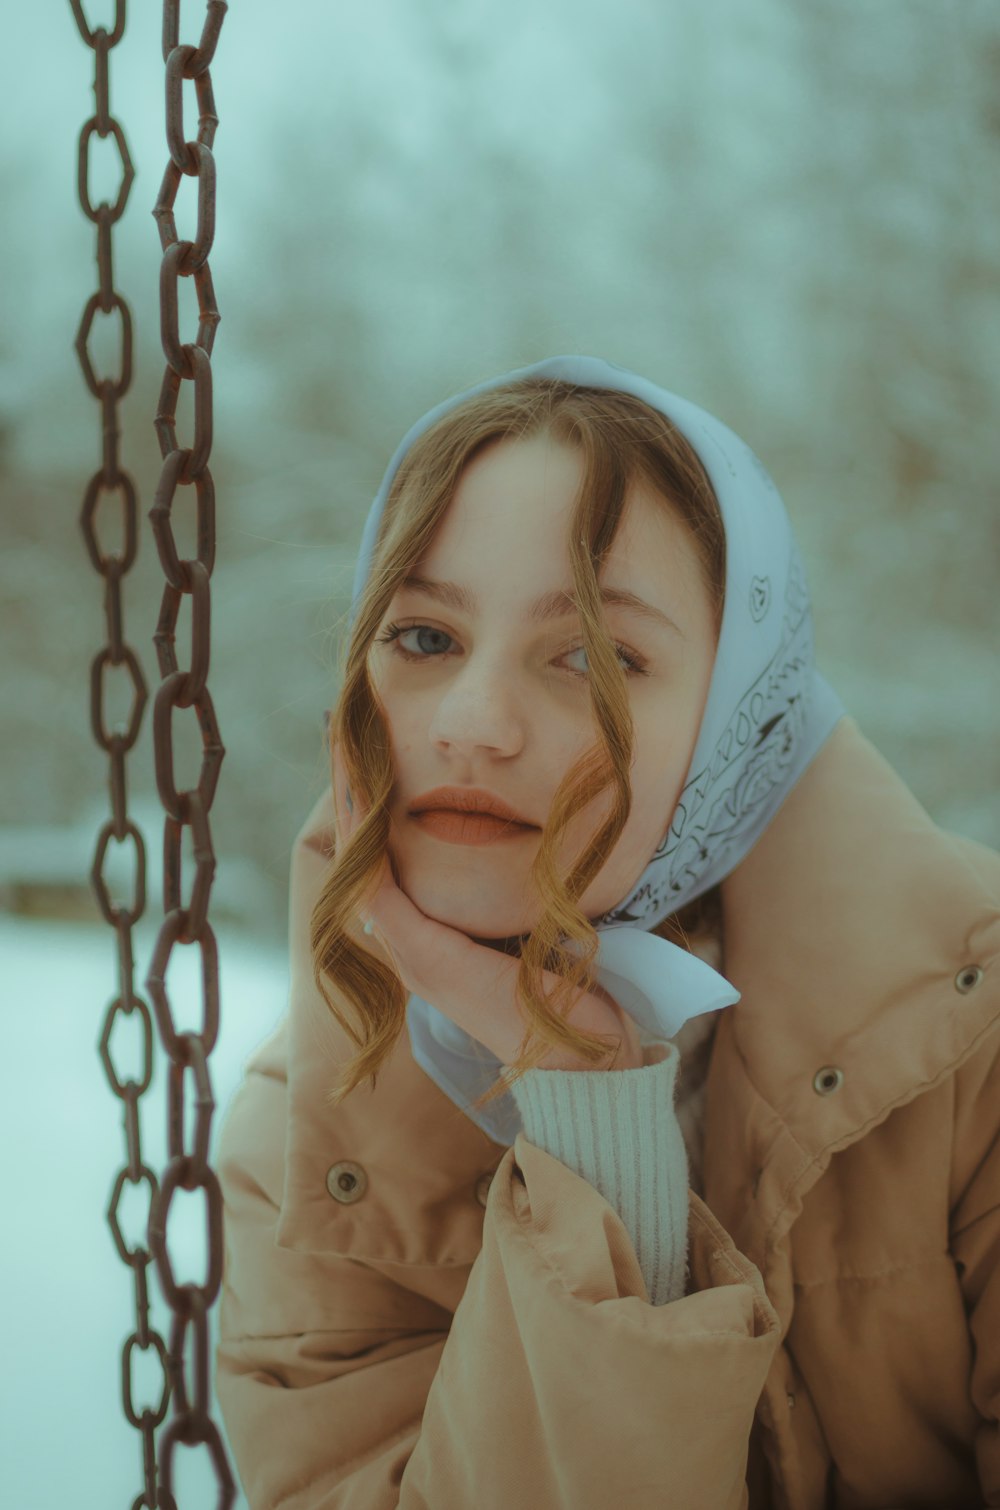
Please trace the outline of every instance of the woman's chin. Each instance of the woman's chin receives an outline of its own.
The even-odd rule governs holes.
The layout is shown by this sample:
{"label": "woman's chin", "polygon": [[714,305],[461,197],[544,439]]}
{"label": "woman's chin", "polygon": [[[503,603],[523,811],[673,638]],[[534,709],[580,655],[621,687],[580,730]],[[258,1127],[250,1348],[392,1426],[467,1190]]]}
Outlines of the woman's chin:
{"label": "woman's chin", "polygon": [[432,920],[465,933],[476,942],[497,944],[505,940],[526,935],[531,930],[532,920],[524,915],[523,909],[516,909],[509,898],[496,897],[493,903],[481,893],[471,897],[467,888],[431,885],[426,874],[408,885],[405,874],[401,878],[401,887],[420,910]]}

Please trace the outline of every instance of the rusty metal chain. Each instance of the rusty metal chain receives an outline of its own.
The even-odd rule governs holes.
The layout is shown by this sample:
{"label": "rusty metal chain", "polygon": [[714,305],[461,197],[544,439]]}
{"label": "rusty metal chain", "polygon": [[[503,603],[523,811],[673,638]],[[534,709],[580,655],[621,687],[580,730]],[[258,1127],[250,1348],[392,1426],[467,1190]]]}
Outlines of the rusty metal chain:
{"label": "rusty metal chain", "polygon": [[[219,1507],[231,1506],[236,1489],[220,1432],[211,1416],[209,1311],[218,1297],[223,1271],[222,1189],[209,1163],[210,1129],[214,1106],[208,1060],[218,1038],[220,1005],[216,938],[206,915],[216,865],[208,819],[224,753],[207,683],[210,655],[210,581],[215,559],[214,483],[208,465],[212,442],[212,347],[219,318],[208,261],[215,230],[215,161],[212,150],[217,125],[210,68],[227,6],[224,0],[208,0],[199,47],[179,44],[179,0],[163,0],[162,52],[166,75],[166,136],[169,158],[154,213],[163,251],[160,279],[161,345],[167,361],[155,422],[163,463],[150,517],[165,583],[155,640],[161,679],[153,704],[153,737],[156,783],[165,814],[163,857],[164,917],[146,979],[164,1049],[170,1058],[168,1097],[168,1164],[150,1215],[149,1237],[162,1287],[174,1314],[168,1357],[175,1411],[160,1441],[158,1465],[165,1505],[173,1508],[173,1455],[177,1444],[205,1446],[216,1469]],[[207,1273],[204,1285],[177,1283],[166,1240],[171,1200],[177,1189],[204,1193],[207,1219]],[[197,945],[201,954],[203,1010],[201,1032],[177,1032],[165,983],[170,957],[177,946]],[[202,742],[202,765],[197,787],[178,792],[174,773],[174,712],[195,708]],[[179,488],[194,486],[197,522],[195,559],[180,559],[173,533],[172,512]],[[196,240],[178,239],[173,206],[184,175],[199,181]],[[200,315],[196,342],[180,343],[177,279],[193,275]],[[194,439],[191,447],[178,446],[175,418],[181,381],[194,382]],[[191,665],[180,670],[175,651],[175,630],[184,595],[191,599]],[[200,118],[197,139],[189,142],[184,133],[183,80],[193,80]],[[182,895],[183,829],[189,828],[195,871],[189,896]],[[193,1078],[192,1145],[184,1146],[186,1070]],[[190,1356],[190,1391],[185,1372],[186,1353]]]}
{"label": "rusty metal chain", "polygon": [[[146,852],[142,833],[127,815],[126,755],[136,744],[147,699],[146,684],[138,657],[125,639],[122,584],[137,554],[137,497],[133,478],[120,466],[118,404],[131,385],[132,317],[127,301],[114,289],[112,228],[124,211],[135,174],[123,130],[109,112],[109,52],[121,39],[125,28],[125,0],[116,0],[114,29],[89,29],[80,0],[69,0],[83,40],[94,51],[96,111],[79,132],[78,191],[82,211],[97,228],[98,289],[87,301],[75,344],[87,386],[99,403],[103,462],[88,483],[79,520],[91,562],[103,580],[107,641],[90,664],[90,709],[93,737],[108,756],[111,816],[99,831],[90,882],[103,917],[115,931],[118,962],[117,992],[106,1013],[98,1049],[113,1093],[123,1101],[128,1161],[117,1177],[106,1216],[120,1257],[134,1272],[136,1326],[123,1345],[121,1360],[122,1406],[128,1421],[140,1432],[146,1493],[140,1503],[156,1507],[155,1430],[166,1414],[170,1387],[164,1338],[150,1325],[148,1275],[151,1254],[141,1246],[129,1251],[116,1215],[125,1183],[148,1182],[153,1200],[159,1191],[156,1176],[142,1158],[139,1103],[152,1078],[152,1025],[148,1007],[135,990],[132,927],[145,911]],[[95,130],[101,138],[113,135],[121,158],[122,178],[116,202],[93,205],[89,186],[90,142]],[[118,377],[97,377],[87,348],[97,310],[106,315],[117,310],[121,320],[122,356]],[[137,1012],[143,1030],[143,1072],[141,1081],[121,1081],[111,1058],[111,1041],[119,1017],[129,1018]],[[138,1416],[133,1405],[132,1366],[135,1349],[155,1348],[163,1371],[163,1389],[156,1411],[146,1408]],[[134,859],[130,906],[114,906],[103,872],[110,839],[119,844],[132,840]],[[131,715],[125,730],[108,731],[105,713],[105,672],[123,666],[132,686]],[[122,510],[121,553],[106,554],[96,533],[97,513],[103,495],[116,492]]]}
{"label": "rusty metal chain", "polygon": [[[179,0],[164,0],[162,38],[167,88],[166,131],[170,160],[154,210],[163,250],[160,281],[161,339],[167,365],[155,422],[163,463],[150,518],[166,582],[154,641],[162,680],[154,702],[153,737],[157,787],[166,813],[163,848],[164,916],[145,983],[168,1062],[168,1163],[161,1183],[142,1157],[138,1103],[152,1081],[152,1026],[149,1009],[135,990],[132,927],[144,912],[146,854],[141,832],[128,817],[125,756],[137,740],[148,692],[138,658],[124,637],[122,581],[137,555],[137,489],[118,459],[118,403],[131,385],[132,321],[128,303],[114,290],[111,228],[124,212],[134,174],[125,136],[109,109],[109,53],[125,33],[126,0],[115,0],[114,30],[89,26],[80,0],[68,0],[84,42],[94,51],[96,112],[81,128],[77,188],[83,213],[97,226],[98,290],[86,303],[75,344],[87,386],[101,405],[102,465],[87,485],[80,522],[90,559],[104,582],[107,641],[91,664],[90,706],[93,737],[110,758],[110,818],[100,830],[90,879],[102,914],[116,933],[119,989],[106,1014],[98,1049],[112,1090],[123,1102],[128,1161],[115,1181],[107,1215],[118,1253],[135,1275],[136,1327],[124,1343],[121,1359],[122,1406],[127,1420],[141,1433],[144,1485],[131,1510],[177,1510],[172,1484],[175,1445],[206,1446],[216,1472],[219,1510],[232,1506],[237,1492],[219,1430],[210,1416],[210,1312],[222,1284],[222,1191],[208,1161],[213,1099],[208,1062],[219,1028],[218,954],[207,911],[215,864],[208,817],[224,753],[207,684],[210,643],[210,579],[215,556],[214,487],[208,463],[212,439],[211,349],[218,318],[208,261],[214,235],[215,163],[211,148],[217,125],[209,70],[227,6],[224,0],[209,0],[199,47],[178,45]],[[176,1188],[205,1194],[208,1231],[206,1283],[177,1283],[168,1247],[166,1226]],[[172,949],[197,943],[202,961],[202,1032],[176,1032],[165,982]],[[203,758],[198,787],[178,792],[174,781],[173,711],[194,706],[201,731]],[[89,143],[93,133],[114,137],[124,166],[117,201],[93,206],[89,188]],[[110,1054],[117,1017],[138,1011],[143,1027],[143,1080],[120,1081]],[[97,378],[87,348],[96,311],[121,315],[122,353],[118,376]],[[148,1247],[127,1248],[116,1213],[126,1183],[149,1185]],[[108,844],[131,838],[136,856],[130,907],[114,906],[103,873]],[[177,487],[195,487],[197,514],[197,557],[180,560],[170,521]],[[134,1349],[158,1353],[164,1383],[157,1406],[136,1411],[131,1373]],[[126,729],[106,729],[105,670],[123,666],[132,684],[132,706]],[[118,492],[123,512],[122,553],[106,555],[97,536],[96,519],[101,497]],[[172,208],[183,175],[198,176],[197,240],[179,241]],[[200,314],[197,343],[181,345],[178,329],[178,277],[194,276]],[[173,1318],[168,1346],[150,1323],[148,1270],[152,1259]],[[181,379],[194,381],[194,446],[179,449],[174,424]],[[185,593],[192,604],[191,666],[179,670],[174,647],[176,624]],[[194,79],[200,117],[197,141],[184,141],[182,92],[184,79]],[[190,828],[195,872],[190,896],[182,897],[182,834]],[[193,1075],[193,1137],[190,1152],[184,1148],[185,1070]],[[156,1440],[172,1400],[174,1415]],[[189,1336],[191,1384],[185,1369]]]}

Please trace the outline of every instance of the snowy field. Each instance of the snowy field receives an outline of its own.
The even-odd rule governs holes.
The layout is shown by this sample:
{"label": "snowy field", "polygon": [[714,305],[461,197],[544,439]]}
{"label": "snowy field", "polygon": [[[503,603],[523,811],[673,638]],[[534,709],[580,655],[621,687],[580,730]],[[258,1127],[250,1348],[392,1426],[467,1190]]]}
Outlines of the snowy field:
{"label": "snowy field", "polygon": [[[0,1170],[8,1201],[4,1296],[4,1384],[0,1431],[0,1502],[11,1510],[107,1510],[131,1505],[142,1488],[140,1435],[125,1420],[120,1403],[120,1353],[134,1320],[132,1273],[118,1255],[104,1214],[119,1170],[126,1158],[122,1106],[108,1086],[97,1048],[107,1006],[114,996],[114,961],[109,928],[0,916],[0,942],[6,1030],[2,1090],[4,1115]],[[210,1064],[216,1107],[212,1123],[212,1147],[248,1054],[271,1030],[287,1006],[287,956],[261,948],[248,935],[219,930],[221,1028]],[[205,1270],[205,1198],[180,1191],[172,1203],[168,1232],[178,1282],[200,1282]],[[152,1083],[139,1104],[144,1161],[161,1177],[166,1161],[166,1069],[157,1035]],[[187,1510],[208,1510],[216,1505],[215,1478],[204,1449],[174,1450],[176,1502]],[[177,949],[167,975],[179,1029],[194,1029],[200,1000],[198,951]],[[120,1220],[129,1248],[144,1240],[148,1186],[125,1187]],[[160,1397],[157,1354],[133,1351],[135,1400],[139,1411]],[[127,1027],[113,1040],[118,1074],[124,1080],[140,1074],[138,1040]],[[170,1320],[154,1264],[149,1268],[153,1325],[167,1338]],[[139,994],[155,937],[155,926],[136,929]]]}

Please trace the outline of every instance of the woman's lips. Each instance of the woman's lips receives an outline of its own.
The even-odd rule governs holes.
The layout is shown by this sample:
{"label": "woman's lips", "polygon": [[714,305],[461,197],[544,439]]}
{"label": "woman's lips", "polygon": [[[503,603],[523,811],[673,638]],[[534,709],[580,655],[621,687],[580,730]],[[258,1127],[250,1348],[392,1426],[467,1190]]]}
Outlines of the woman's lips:
{"label": "woman's lips", "polygon": [[444,841],[461,845],[477,845],[520,838],[538,832],[536,827],[477,812],[461,812],[449,809],[430,809],[411,815],[412,820],[426,832]]}

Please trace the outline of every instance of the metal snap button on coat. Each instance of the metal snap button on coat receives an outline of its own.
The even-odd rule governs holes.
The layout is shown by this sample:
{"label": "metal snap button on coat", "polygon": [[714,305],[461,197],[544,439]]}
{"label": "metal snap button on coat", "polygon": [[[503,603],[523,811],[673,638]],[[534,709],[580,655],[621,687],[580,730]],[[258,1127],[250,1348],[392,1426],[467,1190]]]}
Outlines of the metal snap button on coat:
{"label": "metal snap button on coat", "polygon": [[493,1173],[487,1173],[480,1176],[477,1181],[475,1189],[476,1197],[480,1204],[485,1208],[487,1204],[489,1190],[492,1182],[493,1177]]}
{"label": "metal snap button on coat", "polygon": [[328,1191],[333,1198],[343,1203],[351,1203],[361,1198],[367,1190],[368,1179],[363,1167],[354,1162],[345,1160],[332,1165],[326,1174],[326,1184]]}
{"label": "metal snap button on coat", "polygon": [[844,1072],[837,1066],[825,1066],[818,1070],[814,1076],[813,1087],[817,1094],[828,1095],[840,1088],[844,1080]]}
{"label": "metal snap button on coat", "polygon": [[958,972],[954,980],[955,989],[965,995],[976,987],[983,977],[983,970],[977,965],[968,965]]}

